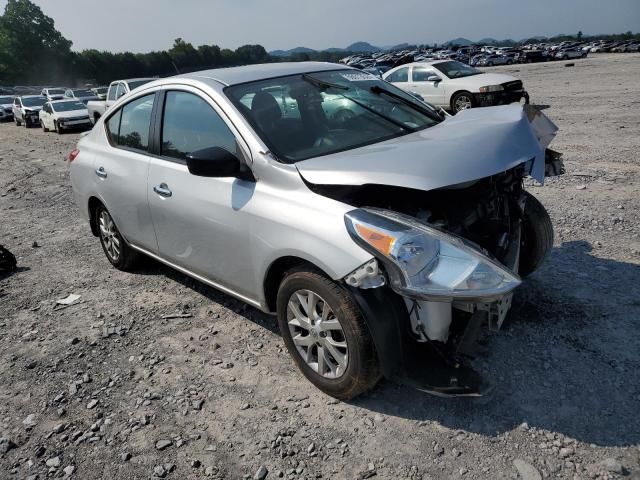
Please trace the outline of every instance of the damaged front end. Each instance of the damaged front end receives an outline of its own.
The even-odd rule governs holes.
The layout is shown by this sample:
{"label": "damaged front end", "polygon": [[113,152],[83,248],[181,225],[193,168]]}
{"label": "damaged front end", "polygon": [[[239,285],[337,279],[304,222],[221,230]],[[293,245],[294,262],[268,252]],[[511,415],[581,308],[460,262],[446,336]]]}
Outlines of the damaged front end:
{"label": "damaged front end", "polygon": [[352,185],[309,185],[315,192],[357,207],[345,216],[345,224],[354,240],[375,258],[345,277],[344,281],[351,289],[367,318],[378,352],[384,375],[398,379],[431,393],[450,396],[472,396],[481,394],[485,387],[481,378],[468,364],[474,343],[484,324],[495,330],[500,328],[510,308],[513,290],[521,283],[520,274],[527,275],[537,268],[552,245],[552,238],[535,238],[541,208],[548,222],[548,216],[538,201],[523,188],[523,178],[542,172],[544,177],[564,173],[561,155],[546,148],[558,129],[546,117],[531,107],[525,107],[523,114],[529,119],[530,130],[544,154],[515,164],[505,159],[510,168],[485,177],[428,190],[376,184]]}

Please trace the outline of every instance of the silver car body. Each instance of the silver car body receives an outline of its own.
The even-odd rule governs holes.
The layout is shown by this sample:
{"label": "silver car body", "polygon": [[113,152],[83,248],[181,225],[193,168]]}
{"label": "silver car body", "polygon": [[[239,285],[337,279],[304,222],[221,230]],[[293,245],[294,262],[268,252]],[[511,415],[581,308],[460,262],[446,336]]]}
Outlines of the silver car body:
{"label": "silver car body", "polygon": [[[90,219],[92,201],[96,199],[106,206],[124,238],[133,248],[267,312],[275,310],[265,294],[265,283],[271,266],[280,259],[294,257],[310,262],[338,282],[375,257],[356,243],[345,228],[345,214],[353,210],[351,205],[313,192],[305,182],[332,185],[382,184],[429,190],[490,176],[520,164],[529,164],[531,175],[542,182],[544,178],[544,148],[555,133],[555,125],[539,120],[540,128],[529,122],[520,104],[465,111],[433,127],[394,139],[346,151],[289,164],[277,162],[265,144],[222,90],[227,86],[279,76],[344,69],[342,65],[307,62],[248,66],[199,72],[155,81],[144,85],[117,101],[78,144],[79,154],[71,164],[71,178],[75,199],[85,219]],[[104,124],[119,107],[135,99],[160,90],[179,90],[194,93],[206,101],[224,120],[235,136],[241,152],[256,181],[252,182],[233,178],[207,178],[190,175],[186,165],[110,146]],[[442,336],[451,320],[452,303],[423,301],[422,305],[430,314],[426,331]],[[157,194],[153,189],[163,185],[172,193],[169,197]]]}

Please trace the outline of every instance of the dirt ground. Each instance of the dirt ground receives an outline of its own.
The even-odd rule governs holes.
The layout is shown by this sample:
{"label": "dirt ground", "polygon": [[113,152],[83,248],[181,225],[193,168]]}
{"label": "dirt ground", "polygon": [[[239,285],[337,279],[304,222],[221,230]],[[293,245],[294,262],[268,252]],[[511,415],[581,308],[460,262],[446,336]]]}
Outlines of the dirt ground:
{"label": "dirt ground", "polygon": [[[195,478],[236,479],[265,478],[326,479],[381,478],[385,479],[640,478],[640,54],[604,54],[577,61],[571,69],[564,62],[493,68],[522,78],[534,104],[540,104],[561,129],[553,147],[565,154],[567,173],[542,186],[528,186],[550,211],[557,236],[550,260],[522,286],[503,331],[483,337],[479,365],[494,389],[479,399],[440,399],[385,380],[374,391],[347,404],[332,399],[317,391],[296,369],[287,354],[273,318],[150,260],[133,275],[113,269],[73,203],[66,159],[79,134],[58,134],[0,124],[0,242],[17,254],[20,270],[0,281],[0,480],[71,477],[80,479]],[[66,308],[55,301],[73,293],[81,298]],[[162,318],[175,313],[183,318]]]}

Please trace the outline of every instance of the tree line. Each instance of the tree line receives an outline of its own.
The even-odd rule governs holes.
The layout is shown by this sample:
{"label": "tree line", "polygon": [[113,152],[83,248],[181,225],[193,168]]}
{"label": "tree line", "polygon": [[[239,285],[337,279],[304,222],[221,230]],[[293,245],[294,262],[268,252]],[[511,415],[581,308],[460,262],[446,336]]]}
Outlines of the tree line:
{"label": "tree line", "polygon": [[[56,30],[53,19],[45,15],[39,7],[29,0],[8,0],[4,13],[0,18],[0,85],[59,84],[78,86],[87,81],[100,84],[106,84],[115,79],[169,75],[210,68],[283,61],[302,61],[309,60],[335,62],[353,52],[337,51],[325,51],[297,53],[288,58],[270,56],[262,45],[245,45],[233,50],[213,45],[203,45],[196,47],[180,38],[176,39],[171,49],[146,53],[115,53],[93,49],[77,52],[71,51],[72,43]],[[578,31],[578,35],[561,35],[543,40],[549,42],[585,40],[600,38],[614,40],[622,40],[637,37],[631,32],[593,37],[589,37]],[[511,45],[515,46],[521,42],[508,40],[499,42],[503,46]],[[521,43],[538,43],[541,38],[532,38]]]}
{"label": "tree line", "polygon": [[145,53],[115,53],[93,49],[77,52],[71,51],[72,43],[56,30],[53,19],[45,15],[39,7],[29,0],[8,0],[4,13],[0,18],[0,85],[37,84],[60,84],[75,85],[88,80],[96,83],[105,84],[115,79],[154,76],[163,76],[209,68],[268,62],[278,60],[271,57],[261,45],[244,45],[234,50],[221,48],[216,45],[204,45],[196,47],[180,38],[176,39],[170,50]]}

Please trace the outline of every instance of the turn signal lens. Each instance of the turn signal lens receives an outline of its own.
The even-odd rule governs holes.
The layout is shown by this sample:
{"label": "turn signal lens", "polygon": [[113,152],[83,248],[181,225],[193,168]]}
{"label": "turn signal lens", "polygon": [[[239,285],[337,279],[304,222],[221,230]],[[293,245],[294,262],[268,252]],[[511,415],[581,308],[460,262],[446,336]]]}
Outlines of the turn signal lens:
{"label": "turn signal lens", "polygon": [[395,241],[395,237],[361,224],[356,224],[355,227],[359,235],[369,244],[381,253],[388,256],[391,251]]}
{"label": "turn signal lens", "polygon": [[80,152],[80,150],[76,148],[69,154],[68,159],[70,163],[74,161],[79,154]]}

